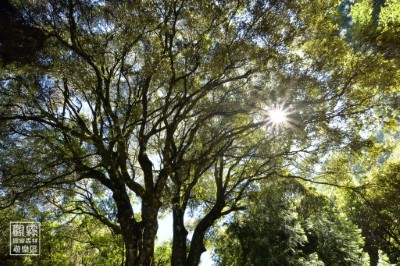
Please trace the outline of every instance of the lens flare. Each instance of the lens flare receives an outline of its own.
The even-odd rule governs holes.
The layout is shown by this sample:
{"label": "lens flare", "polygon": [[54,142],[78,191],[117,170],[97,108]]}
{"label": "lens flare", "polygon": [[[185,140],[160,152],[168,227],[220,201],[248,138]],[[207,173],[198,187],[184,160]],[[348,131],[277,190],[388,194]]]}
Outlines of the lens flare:
{"label": "lens flare", "polygon": [[269,119],[272,124],[282,124],[286,122],[287,120],[287,114],[284,110],[278,109],[273,109],[271,110],[270,110],[268,115]]}
{"label": "lens flare", "polygon": [[277,131],[278,131],[282,128],[284,128],[289,122],[289,117],[288,119],[289,111],[285,109],[283,103],[282,105],[278,105],[273,107],[268,110],[267,115],[267,119],[269,126]]}

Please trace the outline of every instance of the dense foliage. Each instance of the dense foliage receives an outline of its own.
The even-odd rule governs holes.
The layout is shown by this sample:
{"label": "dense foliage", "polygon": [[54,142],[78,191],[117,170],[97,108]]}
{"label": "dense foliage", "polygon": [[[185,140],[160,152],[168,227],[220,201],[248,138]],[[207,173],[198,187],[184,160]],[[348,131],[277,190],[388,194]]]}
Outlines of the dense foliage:
{"label": "dense foliage", "polygon": [[283,180],[269,183],[268,185],[253,202],[249,203],[251,209],[234,217],[228,224],[226,231],[217,241],[216,254],[218,265],[366,265],[367,260],[362,251],[363,241],[360,230],[339,210],[325,197],[306,187],[296,180]]}
{"label": "dense foliage", "polygon": [[[67,215],[55,212],[54,208],[45,207],[41,204],[41,210],[34,206],[38,204],[25,203],[23,206],[17,206],[4,210],[0,213],[1,225],[1,232],[0,259],[1,265],[33,265],[37,266],[64,265],[119,265],[123,264],[124,258],[124,253],[123,242],[121,236],[113,234],[111,230],[92,218],[88,217]],[[41,248],[40,256],[10,256],[9,235],[9,222],[22,221],[31,221],[35,220],[41,223]]]}
{"label": "dense foliage", "polygon": [[[371,265],[377,265],[380,250],[394,263],[399,261],[398,198],[398,161],[385,164],[381,171],[375,172],[361,163],[383,152],[374,132],[382,132],[396,139],[399,102],[399,5],[397,1],[269,0],[206,1],[196,0],[36,0],[10,0],[1,2],[0,23],[0,205],[22,219],[43,221],[44,255],[31,261],[40,265],[66,262],[85,264],[88,260],[98,265],[198,265],[202,254],[215,243],[218,261],[223,264],[251,265],[363,265],[368,254]],[[155,248],[160,216],[172,214],[171,240]],[[341,191],[336,197],[318,194],[307,182],[332,192]],[[222,243],[228,243],[237,256],[232,256]],[[17,210],[33,206],[24,216]],[[219,225],[224,224],[220,236],[215,235]],[[337,189],[326,189],[327,184]]]}

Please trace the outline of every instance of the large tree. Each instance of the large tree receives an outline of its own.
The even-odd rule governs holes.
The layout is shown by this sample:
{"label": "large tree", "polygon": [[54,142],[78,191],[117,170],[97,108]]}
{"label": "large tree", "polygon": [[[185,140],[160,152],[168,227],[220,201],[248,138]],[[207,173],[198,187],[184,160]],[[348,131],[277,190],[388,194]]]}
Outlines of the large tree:
{"label": "large tree", "polygon": [[337,207],[333,201],[322,195],[317,193],[314,188],[308,187],[302,182],[292,179],[276,179],[268,182],[264,189],[260,192],[255,194],[248,204],[248,210],[237,214],[229,221],[216,241],[215,258],[219,265],[365,265],[367,258],[362,251],[363,242],[360,231]]}
{"label": "large tree", "polygon": [[[368,120],[368,108],[378,105],[387,91],[395,85],[392,78],[398,70],[379,71],[378,67],[391,66],[384,58],[354,52],[340,35],[339,21],[335,1],[177,1],[118,1],[66,0],[30,1],[21,0],[12,2],[18,16],[18,23],[40,33],[44,43],[35,47],[36,60],[13,60],[2,69],[0,99],[1,143],[1,202],[4,207],[28,198],[40,197],[60,207],[64,212],[90,215],[98,219],[124,238],[126,250],[126,265],[154,265],[154,244],[158,228],[159,213],[172,210],[173,220],[172,265],[197,265],[205,249],[204,240],[207,232],[218,219],[243,207],[241,201],[249,191],[259,187],[259,181],[273,175],[281,175],[280,166],[294,163],[334,147],[356,147],[363,143],[357,135],[362,123]],[[189,246],[186,216],[190,210],[196,214]],[[376,84],[382,79],[387,82],[377,89]],[[373,77],[365,75],[374,71]]]}
{"label": "large tree", "polygon": [[[373,156],[368,169],[368,163],[360,164],[364,168],[358,167],[364,171],[361,181],[363,185],[363,189],[357,191],[357,193],[348,193],[346,200],[348,215],[362,230],[366,245],[364,249],[369,253],[371,266],[377,266],[380,262],[379,252],[382,251],[387,254],[391,263],[399,263],[400,259],[400,234],[398,222],[400,219],[400,213],[398,208],[400,200],[398,193],[399,185],[399,163],[398,159],[399,149],[397,145],[397,147],[382,154],[377,158]],[[385,138],[385,142],[391,142],[388,134]]]}

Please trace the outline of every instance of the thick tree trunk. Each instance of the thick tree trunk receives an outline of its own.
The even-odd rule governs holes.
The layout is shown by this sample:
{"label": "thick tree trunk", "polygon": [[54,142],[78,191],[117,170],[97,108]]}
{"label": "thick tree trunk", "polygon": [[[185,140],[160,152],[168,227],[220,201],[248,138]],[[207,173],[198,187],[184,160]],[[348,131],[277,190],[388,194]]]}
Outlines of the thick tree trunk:
{"label": "thick tree trunk", "polygon": [[204,244],[204,238],[206,233],[216,220],[222,216],[222,211],[225,205],[225,201],[224,194],[225,190],[222,182],[223,178],[223,161],[222,158],[219,162],[219,166],[215,168],[215,179],[217,187],[216,197],[216,201],[213,207],[200,221],[196,227],[194,231],[190,246],[190,250],[186,262],[186,266],[192,266],[199,265],[202,253],[206,251]]}
{"label": "thick tree trunk", "polygon": [[131,203],[128,195],[125,189],[124,185],[117,186],[113,192],[113,198],[115,201],[118,210],[117,215],[118,221],[120,225],[126,251],[125,256],[125,266],[134,266],[138,265],[138,254],[141,240],[140,227],[140,223],[136,222],[133,211]]}
{"label": "thick tree trunk", "polygon": [[373,248],[372,250],[372,248],[368,250],[368,252],[370,259],[370,266],[377,266],[379,262],[379,253],[377,248]]}
{"label": "thick tree trunk", "polygon": [[137,265],[137,250],[136,243],[132,243],[129,241],[132,241],[128,238],[124,236],[125,245],[126,249],[125,260],[125,266],[132,266]]}
{"label": "thick tree trunk", "polygon": [[137,266],[139,257],[138,258],[139,249],[141,245],[140,230],[139,226],[141,226],[136,222],[127,220],[122,222],[120,218],[121,230],[125,246],[126,253],[125,254],[125,266]]}
{"label": "thick tree trunk", "polygon": [[186,262],[186,242],[188,233],[184,225],[184,210],[178,206],[179,202],[176,202],[176,204],[173,208],[173,237],[172,250],[171,265],[178,266],[184,266]]}
{"label": "thick tree trunk", "polygon": [[142,206],[142,221],[138,222],[134,219],[132,207],[128,196],[121,188],[118,193],[114,192],[113,197],[116,203],[118,209],[118,213],[117,215],[126,249],[125,258],[125,266],[150,266],[154,265],[154,247],[158,226],[158,212],[161,205],[160,201],[155,196],[148,200],[143,199]]}
{"label": "thick tree trunk", "polygon": [[161,203],[157,195],[148,196],[148,197],[142,201],[142,210],[143,232],[143,241],[142,246],[140,252],[140,259],[138,265],[143,266],[150,266],[154,265],[154,248],[156,236],[158,229],[158,214]]}
{"label": "thick tree trunk", "polygon": [[191,241],[190,250],[186,263],[186,266],[192,266],[199,265],[202,253],[206,251],[204,244],[204,236],[207,231],[213,224],[217,219],[221,217],[221,212],[224,206],[223,201],[217,202],[212,210],[200,221],[195,230]]}
{"label": "thick tree trunk", "polygon": [[364,250],[368,253],[370,260],[370,266],[377,266],[379,262],[379,253],[377,245],[375,243],[374,239],[368,236],[368,235],[365,237],[365,241]]}
{"label": "thick tree trunk", "polygon": [[206,231],[207,230],[199,230],[199,232],[196,232],[196,229],[192,239],[191,244],[190,250],[188,258],[186,262],[186,266],[194,266],[199,265],[202,253],[206,251],[206,249],[204,245],[204,235]]}

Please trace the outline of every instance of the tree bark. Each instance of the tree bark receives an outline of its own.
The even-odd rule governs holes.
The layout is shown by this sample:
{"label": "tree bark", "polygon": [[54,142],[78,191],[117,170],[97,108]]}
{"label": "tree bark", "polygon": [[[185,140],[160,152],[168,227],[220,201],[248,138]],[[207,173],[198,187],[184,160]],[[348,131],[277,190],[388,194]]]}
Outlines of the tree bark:
{"label": "tree bark", "polygon": [[379,262],[379,253],[377,245],[373,242],[376,242],[368,236],[366,238],[365,236],[365,241],[364,250],[367,251],[368,254],[370,259],[370,266],[377,266]]}
{"label": "tree bark", "polygon": [[136,222],[133,211],[131,203],[128,195],[123,184],[117,185],[113,192],[113,198],[117,206],[117,218],[120,225],[126,251],[125,256],[125,266],[134,266],[138,265],[138,256],[141,239],[140,228],[140,223]]}
{"label": "tree bark", "polygon": [[207,231],[213,224],[217,219],[221,217],[221,212],[224,206],[223,202],[218,202],[217,202],[209,213],[200,221],[195,230],[191,241],[190,250],[186,263],[187,266],[199,265],[202,253],[206,251],[204,244],[204,236]]}
{"label": "tree bark", "polygon": [[172,248],[171,265],[178,266],[184,266],[186,262],[186,256],[187,246],[186,242],[188,233],[184,225],[184,211],[179,205],[179,201],[174,200],[173,212],[173,239]]}
{"label": "tree bark", "polygon": [[150,266],[154,265],[154,248],[156,236],[158,229],[158,214],[161,203],[157,195],[151,195],[153,196],[148,196],[142,200],[142,210],[143,232],[143,241],[140,253],[140,259],[138,265],[143,266]]}

